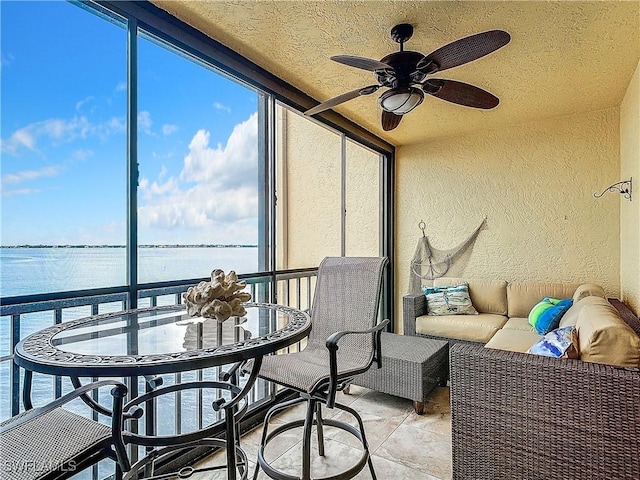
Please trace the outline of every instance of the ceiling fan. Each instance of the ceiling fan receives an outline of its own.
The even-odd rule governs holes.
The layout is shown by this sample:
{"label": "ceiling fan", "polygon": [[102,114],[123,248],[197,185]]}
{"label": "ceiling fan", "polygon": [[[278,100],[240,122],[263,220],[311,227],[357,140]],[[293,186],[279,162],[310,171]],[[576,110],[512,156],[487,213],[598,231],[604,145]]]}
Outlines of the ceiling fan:
{"label": "ceiling fan", "polygon": [[404,50],[404,44],[413,34],[413,25],[404,23],[394,26],[391,31],[391,38],[400,45],[400,51],[389,54],[379,61],[372,59],[348,55],[340,55],[329,57],[334,61],[350,66],[373,72],[379,84],[370,85],[340,95],[324,102],[306,111],[304,115],[314,115],[357,97],[372,94],[382,87],[390,88],[379,97],[378,103],[382,109],[382,127],[386,132],[398,126],[403,116],[422,103],[425,93],[455,104],[482,109],[491,109],[498,105],[499,99],[492,94],[478,87],[458,81],[435,78],[428,79],[427,76],[476,60],[506,45],[511,40],[509,33],[499,30],[492,30],[462,38],[446,45],[427,55],[416,52]]}

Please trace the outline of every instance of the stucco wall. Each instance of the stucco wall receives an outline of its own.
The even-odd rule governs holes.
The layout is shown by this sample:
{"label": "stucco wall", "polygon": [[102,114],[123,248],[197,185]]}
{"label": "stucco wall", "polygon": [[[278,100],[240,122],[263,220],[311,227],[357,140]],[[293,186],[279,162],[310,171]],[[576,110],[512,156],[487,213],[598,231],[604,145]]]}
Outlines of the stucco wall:
{"label": "stucco wall", "polygon": [[346,256],[378,256],[380,252],[380,162],[380,155],[365,148],[351,141],[347,141],[346,146],[345,181],[345,252]]}
{"label": "stucco wall", "polygon": [[640,314],[640,63],[636,69],[620,108],[620,180],[626,180],[633,176],[634,187],[633,198],[631,202],[623,198],[620,199],[620,278],[621,298],[634,310],[636,314]]}
{"label": "stucco wall", "polygon": [[619,112],[617,108],[557,118],[506,128],[399,147],[397,154],[397,176],[396,329],[401,330],[401,298],[408,288],[409,264],[420,233],[418,222],[424,220],[428,238],[436,248],[451,248],[461,242],[486,217],[487,221],[472,250],[449,274],[510,280],[536,280],[566,282],[594,281],[602,285],[609,295],[617,295],[620,288],[620,242],[619,237],[620,203],[617,195],[609,194],[597,200],[592,195],[617,180],[619,173]]}
{"label": "stucco wall", "polygon": [[283,108],[278,107],[278,132],[281,146],[278,152],[278,196],[277,211],[279,228],[278,233],[278,268],[303,268],[317,266],[325,256],[341,256],[341,155],[342,149],[341,136],[297,114]]}

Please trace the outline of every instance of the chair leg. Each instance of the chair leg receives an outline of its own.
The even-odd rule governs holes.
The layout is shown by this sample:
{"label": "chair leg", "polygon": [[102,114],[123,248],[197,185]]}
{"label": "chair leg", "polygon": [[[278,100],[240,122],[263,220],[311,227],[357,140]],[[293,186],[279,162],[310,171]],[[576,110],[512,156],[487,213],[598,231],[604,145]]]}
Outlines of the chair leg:
{"label": "chair leg", "polygon": [[321,405],[318,401],[316,404],[316,416],[317,432],[318,448],[318,452],[320,456],[325,456],[324,444],[323,427],[322,416]]}
{"label": "chair leg", "polygon": [[310,468],[311,458],[311,433],[314,417],[316,410],[317,400],[310,398],[308,401],[308,406],[305,417],[303,434],[302,445],[302,475],[300,480],[311,480]]}
{"label": "chair leg", "polygon": [[357,420],[358,426],[360,433],[363,447],[366,453],[367,457],[367,461],[371,474],[372,480],[377,480],[368,444],[365,433],[364,426],[361,416],[353,409],[344,405],[336,404],[336,407],[340,409],[348,412]]}
{"label": "chair leg", "polygon": [[[275,414],[291,406],[304,401],[303,397],[298,397],[296,398],[276,405],[270,408],[265,416],[263,423],[263,431],[260,445],[263,449],[266,444],[266,440],[268,433],[268,426],[271,419]],[[253,480],[257,480],[258,475],[260,467],[259,462],[256,462],[254,471]]]}

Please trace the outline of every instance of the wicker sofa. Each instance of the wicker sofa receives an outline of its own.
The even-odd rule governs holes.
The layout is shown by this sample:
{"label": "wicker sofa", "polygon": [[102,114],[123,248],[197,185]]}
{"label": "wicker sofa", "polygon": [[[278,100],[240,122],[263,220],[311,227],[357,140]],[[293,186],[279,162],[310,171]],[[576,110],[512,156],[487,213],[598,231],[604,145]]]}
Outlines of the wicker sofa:
{"label": "wicker sofa", "polygon": [[[488,279],[443,277],[434,280],[434,286],[454,285],[464,282],[469,284],[469,293],[473,305],[479,314],[475,315],[455,315],[437,316],[427,315],[427,305],[425,296],[421,293],[405,295],[403,299],[403,327],[405,335],[417,335],[437,339],[447,339],[450,343],[465,342],[483,345],[490,341],[499,330],[519,331],[518,337],[524,340],[518,343],[520,349],[526,344],[526,349],[540,338],[528,324],[527,317],[533,306],[545,297],[572,298],[582,285],[544,282],[510,282]],[[591,294],[594,288],[605,295],[601,288],[591,284],[584,284],[581,289]]]}
{"label": "wicker sofa", "polygon": [[[640,370],[570,359],[546,357],[483,347],[477,345],[458,343],[450,348],[453,478],[459,480],[490,480],[505,479],[542,480],[640,480]],[[610,300],[628,324],[640,337],[640,322],[624,304],[615,300]]]}
{"label": "wicker sofa", "polygon": [[[483,336],[461,335],[454,329],[474,320],[460,317],[460,325],[431,327],[437,319],[425,318],[426,306],[423,295],[406,295],[403,300],[405,333],[443,339],[442,328],[449,334],[452,422],[453,478],[459,480],[494,480],[501,479],[546,480],[636,480],[640,479],[640,350],[640,320],[619,300],[605,298],[601,288],[594,285],[533,284],[505,286],[506,305],[501,326]],[[632,337],[631,360],[625,367],[611,365],[597,357],[588,357],[590,345],[583,345],[588,361],[546,357],[522,353],[541,336],[529,329],[525,314],[544,296],[574,299],[573,310],[567,311],[565,323],[584,329],[579,343],[597,341],[598,337],[586,334],[591,326],[599,327],[609,319],[620,322]],[[496,285],[493,281],[469,280],[469,290],[472,301],[481,314],[499,315],[496,307],[505,307],[477,286]],[[616,348],[607,348],[604,355],[611,355],[611,363],[625,364],[629,360],[620,357]],[[459,279],[441,279],[440,285],[456,283]],[[484,323],[492,324],[478,315],[473,315]]]}

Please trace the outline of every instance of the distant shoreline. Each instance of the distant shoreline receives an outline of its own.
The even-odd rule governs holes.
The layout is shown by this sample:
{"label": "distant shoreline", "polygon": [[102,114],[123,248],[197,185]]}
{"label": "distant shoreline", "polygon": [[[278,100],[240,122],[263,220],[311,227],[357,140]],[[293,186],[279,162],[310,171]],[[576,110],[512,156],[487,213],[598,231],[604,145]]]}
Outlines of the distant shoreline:
{"label": "distant shoreline", "polygon": [[[227,244],[164,244],[160,245],[138,245],[139,248],[257,248],[257,245]],[[27,248],[65,248],[69,249],[90,248],[103,248],[107,249],[120,248],[126,248],[126,245],[47,245],[40,244],[36,245],[0,245],[0,248],[12,249]]]}

